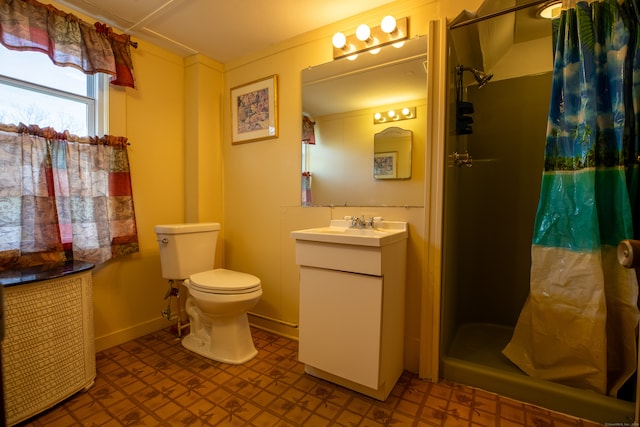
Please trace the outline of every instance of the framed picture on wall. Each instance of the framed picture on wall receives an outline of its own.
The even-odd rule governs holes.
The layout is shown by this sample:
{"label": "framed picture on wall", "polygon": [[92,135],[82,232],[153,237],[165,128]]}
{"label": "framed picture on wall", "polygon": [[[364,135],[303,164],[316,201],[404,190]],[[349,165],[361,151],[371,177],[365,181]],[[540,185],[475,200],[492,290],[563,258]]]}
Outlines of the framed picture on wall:
{"label": "framed picture on wall", "polygon": [[374,154],[374,179],[392,179],[397,177],[397,152],[379,152]]}
{"label": "framed picture on wall", "polygon": [[231,112],[232,134],[232,143],[237,144],[278,137],[278,75],[273,75],[266,78],[235,87],[231,89]]}

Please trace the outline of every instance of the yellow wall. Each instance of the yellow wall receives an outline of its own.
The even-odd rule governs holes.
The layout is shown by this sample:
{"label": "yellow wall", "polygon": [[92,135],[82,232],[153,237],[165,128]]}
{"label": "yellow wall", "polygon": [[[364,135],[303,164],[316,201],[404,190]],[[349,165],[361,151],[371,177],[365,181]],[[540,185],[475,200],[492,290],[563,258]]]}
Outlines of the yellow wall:
{"label": "yellow wall", "polygon": [[[159,224],[222,220],[222,189],[221,125],[222,115],[223,65],[199,55],[184,58],[140,40],[136,40],[140,46],[132,51],[136,89],[111,86],[109,90],[109,134],[127,136],[130,143],[129,152],[140,249],[139,253],[114,259],[96,267],[93,274],[94,304],[94,327],[98,351],[170,325],[160,314],[167,304],[164,297],[169,285],[161,276],[159,253],[154,227]],[[51,3],[56,7],[73,13],[91,23],[91,19],[56,3]],[[222,266],[222,251],[216,256],[216,266]]]}
{"label": "yellow wall", "polygon": [[[138,49],[132,51],[135,67],[136,89],[110,88],[110,133],[127,136],[132,144],[129,149],[140,249],[141,253],[108,262],[96,268],[94,275],[94,295],[96,348],[103,349],[171,324],[159,313],[168,306],[163,298],[169,283],[161,277],[158,247],[154,230],[154,225],[187,222],[222,221],[222,161],[220,149],[222,110],[223,68],[221,64],[197,55],[185,59],[140,41]],[[222,250],[216,255],[216,266],[222,266]]]}
{"label": "yellow wall", "polygon": [[[381,216],[390,220],[409,221],[410,229],[407,293],[406,340],[406,367],[417,373],[420,330],[420,300],[421,296],[425,214],[425,208],[300,207],[301,121],[301,69],[332,60],[331,35],[337,31],[351,32],[361,23],[375,24],[383,15],[410,16],[410,36],[427,34],[429,20],[438,18],[438,4],[434,1],[398,1],[388,6],[307,34],[237,63],[227,65],[227,89],[274,74],[278,74],[280,90],[280,138],[232,146],[226,124],[224,129],[223,148],[225,170],[224,213],[226,267],[254,274],[262,279],[264,294],[254,311],[262,315],[296,324],[298,317],[298,268],[295,262],[294,243],[289,233],[296,229],[327,225],[331,219],[351,215]],[[252,318],[258,324],[285,334],[297,336],[297,329],[273,322]],[[424,184],[412,189],[413,195],[424,191]],[[417,194],[417,199],[424,200],[423,194]]]}
{"label": "yellow wall", "polygon": [[[222,218],[222,162],[220,125],[222,121],[223,65],[200,55],[195,55],[185,59],[185,131],[186,159],[185,182],[186,198],[185,213],[187,222],[205,222],[209,221],[220,222]],[[217,261],[220,265],[221,255]]]}
{"label": "yellow wall", "polygon": [[[424,258],[425,209],[383,208],[310,208],[300,208],[300,72],[303,68],[331,61],[330,38],[335,31],[352,32],[359,23],[375,24],[383,15],[410,16],[411,36],[426,34],[429,21],[440,16],[456,16],[464,7],[474,11],[481,1],[399,0],[389,5],[305,34],[238,61],[223,65],[198,55],[185,59],[139,40],[139,48],[132,51],[137,89],[110,88],[110,134],[127,136],[131,143],[129,150],[141,253],[109,261],[94,270],[94,296],[96,347],[99,351],[170,324],[159,315],[166,303],[163,298],[168,286],[161,274],[158,246],[153,228],[156,224],[192,221],[220,221],[222,228],[216,265],[256,274],[263,281],[264,295],[254,312],[293,324],[298,320],[298,273],[290,231],[297,229],[327,224],[330,219],[353,214],[377,215],[410,222],[409,261],[407,297],[407,368],[417,372],[421,290],[424,286],[421,268]],[[280,138],[236,145],[230,143],[229,88],[274,74],[279,76]],[[297,336],[296,328],[253,317],[255,323],[291,336]]]}
{"label": "yellow wall", "polygon": [[185,109],[183,84],[185,72],[182,58],[141,42],[139,48],[132,51],[137,89],[111,87],[110,92],[110,134],[128,136],[130,143],[129,152],[140,249],[139,253],[110,261],[97,267],[94,272],[94,294],[96,346],[99,350],[167,325],[160,317],[160,311],[164,306],[163,297],[168,285],[161,277],[157,243],[153,228],[154,224],[180,222],[185,220],[185,160],[184,113]]}

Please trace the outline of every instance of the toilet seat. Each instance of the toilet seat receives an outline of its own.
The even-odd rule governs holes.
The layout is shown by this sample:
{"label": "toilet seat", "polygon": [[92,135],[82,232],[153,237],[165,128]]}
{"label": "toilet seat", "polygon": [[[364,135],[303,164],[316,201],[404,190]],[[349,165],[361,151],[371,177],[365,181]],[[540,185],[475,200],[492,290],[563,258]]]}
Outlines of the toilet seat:
{"label": "toilet seat", "polygon": [[201,292],[213,294],[237,294],[250,293],[261,289],[261,284],[260,279],[250,274],[224,269],[215,269],[194,274],[189,277],[189,284],[190,288]]}

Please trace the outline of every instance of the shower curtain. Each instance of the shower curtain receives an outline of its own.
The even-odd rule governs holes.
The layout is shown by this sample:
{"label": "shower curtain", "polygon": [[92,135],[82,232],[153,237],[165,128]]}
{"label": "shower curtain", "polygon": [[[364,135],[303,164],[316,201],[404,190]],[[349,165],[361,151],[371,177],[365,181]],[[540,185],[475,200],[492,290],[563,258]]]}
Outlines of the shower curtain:
{"label": "shower curtain", "polygon": [[554,24],[554,72],[546,140],[545,164],[531,250],[530,293],[517,322],[512,339],[502,352],[528,375],[614,396],[636,370],[636,329],[639,317],[637,305],[638,287],[635,270],[622,268],[617,261],[616,248],[620,240],[638,237],[639,214],[638,209],[638,122],[640,83],[637,12],[640,0],[612,0],[569,2],[565,0],[562,14]]}

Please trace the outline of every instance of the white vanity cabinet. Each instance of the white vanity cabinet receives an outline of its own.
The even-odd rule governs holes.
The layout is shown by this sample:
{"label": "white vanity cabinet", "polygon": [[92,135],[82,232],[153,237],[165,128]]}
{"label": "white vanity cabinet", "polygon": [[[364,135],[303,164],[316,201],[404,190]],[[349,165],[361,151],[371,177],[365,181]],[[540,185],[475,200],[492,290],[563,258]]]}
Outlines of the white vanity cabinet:
{"label": "white vanity cabinet", "polygon": [[302,266],[300,273],[300,334],[299,357],[307,366],[315,367],[372,389],[379,389],[380,372],[383,278],[379,277]]}
{"label": "white vanity cabinet", "polygon": [[307,373],[324,379],[380,400],[385,400],[393,388],[403,370],[405,277],[407,233],[405,229],[392,239],[382,240],[366,239],[360,244],[350,238],[348,244],[333,241],[314,241],[307,235],[292,233],[296,240],[296,259],[300,267],[300,293],[299,360],[303,362]]}

